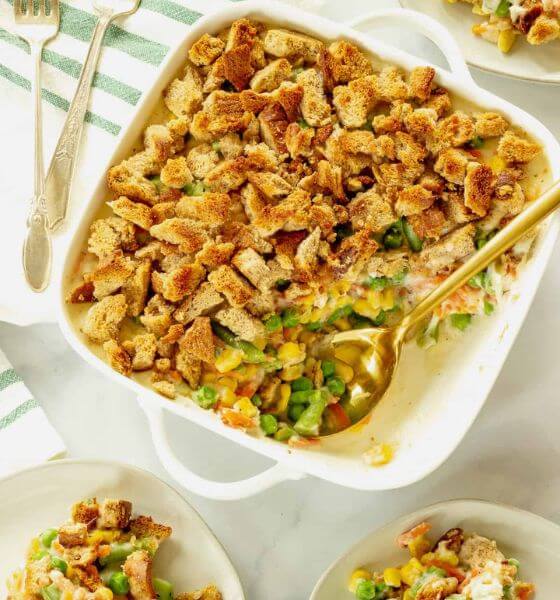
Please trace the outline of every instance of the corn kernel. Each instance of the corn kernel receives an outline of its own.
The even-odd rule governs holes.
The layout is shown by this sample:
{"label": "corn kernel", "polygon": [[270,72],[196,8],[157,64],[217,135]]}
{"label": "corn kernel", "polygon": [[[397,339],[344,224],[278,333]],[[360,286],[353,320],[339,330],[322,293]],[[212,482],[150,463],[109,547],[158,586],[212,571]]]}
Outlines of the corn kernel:
{"label": "corn kernel", "polygon": [[372,309],[377,309],[381,308],[382,302],[382,292],[374,290],[369,290],[367,294],[367,300],[370,305]]}
{"label": "corn kernel", "polygon": [[501,52],[506,53],[510,51],[514,43],[516,38],[515,34],[512,29],[507,29],[509,30],[504,30],[499,32],[497,45]]}
{"label": "corn kernel", "polygon": [[378,307],[372,307],[370,302],[363,299],[360,299],[355,302],[353,306],[353,310],[360,315],[368,318],[374,320],[378,316],[380,308]]}
{"label": "corn kernel", "polygon": [[481,25],[473,25],[471,29],[472,33],[475,35],[480,35],[483,33],[484,29]]}
{"label": "corn kernel", "polygon": [[278,411],[282,413],[286,411],[288,406],[289,400],[291,393],[291,386],[288,384],[280,384],[280,398],[278,406]]}
{"label": "corn kernel", "polygon": [[401,578],[403,582],[407,584],[408,586],[412,586],[418,577],[420,577],[425,570],[425,568],[418,559],[413,557],[400,570],[401,574]]}
{"label": "corn kernel", "polygon": [[415,596],[414,595],[411,591],[410,589],[407,589],[404,594],[403,596],[403,600],[414,600]]}
{"label": "corn kernel", "polygon": [[455,567],[459,564],[459,559],[456,553],[448,549],[444,545],[442,548],[441,544],[436,551],[435,555],[438,560]]}
{"label": "corn kernel", "polygon": [[410,554],[414,557],[419,559],[430,549],[431,545],[430,543],[424,536],[420,535],[409,542],[408,547]]}
{"label": "corn kernel", "polygon": [[347,331],[351,329],[352,328],[350,323],[347,318],[339,318],[334,324],[337,329],[341,331]]}
{"label": "corn kernel", "polygon": [[280,374],[280,378],[285,381],[293,381],[297,379],[303,375],[304,367],[304,362],[289,366],[283,368]]}
{"label": "corn kernel", "polygon": [[238,398],[233,391],[228,388],[224,388],[221,393],[220,397],[220,401],[221,405],[229,408],[233,407]]}
{"label": "corn kernel", "polygon": [[346,363],[350,363],[350,364],[359,362],[362,352],[361,348],[353,344],[339,344],[334,351],[334,357]]}
{"label": "corn kernel", "polygon": [[216,381],[217,384],[225,387],[229,389],[234,392],[236,391],[238,383],[237,380],[231,377],[224,376],[222,377],[218,377]]}
{"label": "corn kernel", "polygon": [[254,381],[257,375],[259,370],[258,366],[254,364],[251,364],[246,366],[246,370],[244,374],[244,379],[247,381]]}
{"label": "corn kernel", "polygon": [[286,363],[287,365],[294,364],[301,362],[305,359],[305,351],[303,347],[300,347],[300,345],[294,342],[286,342],[279,347],[278,354],[278,358],[283,364]]}
{"label": "corn kernel", "polygon": [[390,462],[393,457],[393,450],[387,443],[376,443],[367,451],[363,455],[364,461],[371,466],[382,466]]}
{"label": "corn kernel", "polygon": [[95,596],[96,600],[112,600],[113,598],[113,594],[112,590],[107,587],[103,586],[97,588],[95,592]]}
{"label": "corn kernel", "polygon": [[259,412],[256,406],[252,403],[250,399],[246,397],[240,397],[240,399],[236,401],[233,407],[239,411],[243,415],[251,418],[255,417]]}
{"label": "corn kernel", "polygon": [[485,16],[486,14],[482,8],[475,5],[474,5],[472,9],[472,12],[477,15],[481,16]]}
{"label": "corn kernel", "polygon": [[386,568],[383,573],[383,578],[386,585],[397,588],[401,586],[401,577],[399,569],[395,568]]}
{"label": "corn kernel", "polygon": [[253,344],[260,350],[264,350],[265,347],[267,343],[267,340],[265,336],[260,336],[262,337],[258,337],[253,340]]}
{"label": "corn kernel", "polygon": [[242,363],[243,359],[243,352],[238,349],[227,347],[215,360],[215,366],[217,370],[221,373],[225,373],[231,371],[236,368]]}
{"label": "corn kernel", "polygon": [[388,288],[383,291],[382,295],[381,304],[381,308],[384,310],[389,310],[393,308],[395,303],[394,296],[394,291],[392,288]]}
{"label": "corn kernel", "polygon": [[358,585],[361,580],[369,580],[373,577],[370,572],[364,569],[356,569],[352,574],[348,582],[348,589],[351,593],[355,593],[356,589]]}
{"label": "corn kernel", "polygon": [[215,373],[211,372],[206,372],[202,374],[201,383],[204,384],[211,384],[215,383],[216,380]]}
{"label": "corn kernel", "polygon": [[354,376],[354,371],[352,367],[342,362],[337,360],[335,363],[335,374],[338,376],[347,384],[351,382]]}
{"label": "corn kernel", "polygon": [[426,552],[420,559],[422,563],[422,564],[427,565],[435,560],[436,560],[436,556],[434,552]]}
{"label": "corn kernel", "polygon": [[499,174],[507,168],[507,162],[499,156],[495,155],[490,159],[488,163],[495,175]]}

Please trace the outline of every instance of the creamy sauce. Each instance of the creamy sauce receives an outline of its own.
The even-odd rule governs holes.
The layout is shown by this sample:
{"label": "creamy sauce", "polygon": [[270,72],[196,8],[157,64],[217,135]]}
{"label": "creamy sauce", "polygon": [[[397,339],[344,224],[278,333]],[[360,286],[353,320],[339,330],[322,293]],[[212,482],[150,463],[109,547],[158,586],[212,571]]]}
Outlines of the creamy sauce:
{"label": "creamy sauce", "polygon": [[492,14],[496,11],[500,3],[500,0],[483,0],[482,5],[482,9],[485,13]]}
{"label": "creamy sauce", "polygon": [[510,17],[513,23],[516,23],[527,11],[527,9],[523,7],[525,0],[511,0],[510,13]]}
{"label": "creamy sauce", "polygon": [[496,563],[488,563],[487,569],[472,579],[469,584],[465,587],[464,592],[467,596],[473,600],[501,600],[503,597],[503,586],[499,577],[500,571],[500,565]]}

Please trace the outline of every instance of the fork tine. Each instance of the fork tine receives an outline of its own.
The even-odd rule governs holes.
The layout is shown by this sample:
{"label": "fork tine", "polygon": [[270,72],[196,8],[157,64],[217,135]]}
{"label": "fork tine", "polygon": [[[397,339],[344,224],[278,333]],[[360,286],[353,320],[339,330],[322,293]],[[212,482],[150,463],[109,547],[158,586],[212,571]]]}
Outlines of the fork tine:
{"label": "fork tine", "polygon": [[38,3],[38,16],[46,16],[47,14],[46,0],[39,0]]}
{"label": "fork tine", "polygon": [[59,20],[59,0],[50,0],[50,15],[57,20]]}
{"label": "fork tine", "polygon": [[14,0],[14,6],[13,4],[14,14],[17,16],[25,14],[24,5],[23,7],[22,0]]}

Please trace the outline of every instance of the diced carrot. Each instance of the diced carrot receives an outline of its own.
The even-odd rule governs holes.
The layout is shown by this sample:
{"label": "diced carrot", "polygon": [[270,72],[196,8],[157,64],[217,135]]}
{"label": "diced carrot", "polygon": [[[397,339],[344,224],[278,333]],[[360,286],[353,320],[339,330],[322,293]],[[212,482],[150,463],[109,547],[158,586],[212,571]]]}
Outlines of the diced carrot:
{"label": "diced carrot", "polygon": [[288,439],[288,446],[299,448],[306,448],[320,444],[320,439],[318,438],[308,437],[294,436]]}
{"label": "diced carrot", "polygon": [[532,596],[535,590],[535,586],[530,583],[518,583],[516,589],[517,597],[521,600],[529,600]]}
{"label": "diced carrot", "polygon": [[351,420],[342,406],[338,403],[334,403],[327,406],[326,411],[326,416],[330,423],[332,423],[332,430],[339,431],[348,428],[351,424]]}
{"label": "diced carrot", "polygon": [[250,418],[236,411],[232,410],[223,410],[221,415],[223,423],[230,427],[242,429],[250,429],[255,427],[255,423],[252,418]]}
{"label": "diced carrot", "polygon": [[404,548],[408,546],[410,542],[416,538],[429,532],[431,528],[431,524],[426,522],[422,522],[409,530],[404,532],[397,537],[397,543],[399,547]]}

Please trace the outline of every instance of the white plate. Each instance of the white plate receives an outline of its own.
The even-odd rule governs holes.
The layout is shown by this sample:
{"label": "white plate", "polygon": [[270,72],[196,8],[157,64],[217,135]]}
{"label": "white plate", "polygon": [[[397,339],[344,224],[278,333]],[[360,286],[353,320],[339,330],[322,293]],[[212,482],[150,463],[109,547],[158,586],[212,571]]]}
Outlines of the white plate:
{"label": "white plate", "polygon": [[472,65],[481,69],[499,74],[532,81],[547,83],[560,83],[560,40],[539,46],[531,46],[523,39],[519,38],[510,53],[504,54],[494,45],[472,34],[471,29],[472,25],[482,21],[482,17],[472,14],[471,6],[463,2],[450,3],[445,0],[399,0],[403,7],[422,12],[438,20],[449,29],[463,50],[467,62]]}
{"label": "white plate", "polygon": [[398,519],[367,536],[333,564],[323,575],[315,587],[310,600],[351,600],[354,596],[347,589],[347,582],[354,569],[367,565],[376,570],[395,564],[401,564],[407,560],[408,552],[398,548],[395,541],[399,534],[424,520],[433,524],[432,533],[436,538],[452,527],[460,527],[467,532],[477,533],[495,540],[506,556],[517,558],[521,564],[522,579],[536,584],[536,598],[544,600],[550,600],[558,597],[558,566],[560,562],[560,526],[534,514],[512,507],[475,500],[455,500],[435,504]]}
{"label": "white plate", "polygon": [[155,572],[174,583],[175,592],[191,591],[213,583],[220,589],[225,600],[244,600],[244,594],[238,576],[223,548],[198,514],[175,490],[153,475],[137,468],[112,462],[78,460],[61,460],[25,470],[0,480],[0,597],[4,597],[5,582],[10,573],[22,565],[30,540],[44,529],[56,526],[68,519],[71,505],[80,499],[92,497],[109,497],[126,499],[133,502],[133,513],[151,515],[155,520],[173,526],[173,536],[161,546],[155,561]]}

